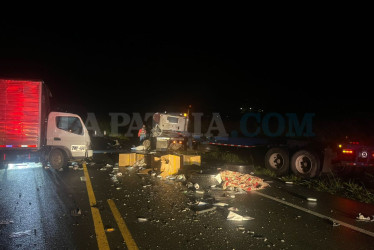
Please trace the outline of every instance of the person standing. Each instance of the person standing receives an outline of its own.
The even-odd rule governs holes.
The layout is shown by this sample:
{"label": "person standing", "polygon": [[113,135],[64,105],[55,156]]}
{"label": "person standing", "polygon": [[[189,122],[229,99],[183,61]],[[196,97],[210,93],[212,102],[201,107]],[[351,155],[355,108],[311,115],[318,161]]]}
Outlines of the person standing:
{"label": "person standing", "polygon": [[140,143],[144,142],[143,141],[146,137],[146,127],[144,124],[140,130],[139,129],[138,135]]}

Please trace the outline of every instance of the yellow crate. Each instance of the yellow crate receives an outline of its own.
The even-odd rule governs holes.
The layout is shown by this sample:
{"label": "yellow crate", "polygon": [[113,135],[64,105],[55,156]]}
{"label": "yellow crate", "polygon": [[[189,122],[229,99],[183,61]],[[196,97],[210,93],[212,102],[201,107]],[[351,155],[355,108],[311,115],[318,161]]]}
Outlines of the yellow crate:
{"label": "yellow crate", "polygon": [[160,171],[163,173],[159,174],[164,178],[171,175],[177,174],[180,168],[180,157],[175,155],[163,155],[165,156],[161,156],[161,166]]}
{"label": "yellow crate", "polygon": [[201,156],[199,155],[183,155],[183,165],[196,165],[201,166]]}
{"label": "yellow crate", "polygon": [[137,159],[137,154],[135,153],[127,153],[125,154],[119,154],[119,166],[122,167],[132,166],[136,161]]}

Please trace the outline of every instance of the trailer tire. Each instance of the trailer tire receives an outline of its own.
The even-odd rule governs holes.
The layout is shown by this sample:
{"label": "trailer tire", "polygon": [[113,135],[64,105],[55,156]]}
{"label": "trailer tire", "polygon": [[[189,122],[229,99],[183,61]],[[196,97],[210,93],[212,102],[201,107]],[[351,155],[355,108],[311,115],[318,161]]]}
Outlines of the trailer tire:
{"label": "trailer tire", "polygon": [[277,176],[281,176],[287,174],[289,171],[289,154],[288,150],[281,148],[270,148],[265,155],[265,167],[270,170],[276,173]]}
{"label": "trailer tire", "polygon": [[318,156],[310,151],[306,150],[301,150],[299,151],[298,151],[294,154],[293,155],[291,159],[291,169],[294,174],[303,178],[310,179],[308,178],[313,178],[319,175],[320,171],[320,161]]}
{"label": "trailer tire", "polygon": [[63,151],[59,149],[52,149],[52,150],[49,154],[49,160],[51,167],[53,167],[55,169],[59,169],[63,167],[67,164],[67,160]]}

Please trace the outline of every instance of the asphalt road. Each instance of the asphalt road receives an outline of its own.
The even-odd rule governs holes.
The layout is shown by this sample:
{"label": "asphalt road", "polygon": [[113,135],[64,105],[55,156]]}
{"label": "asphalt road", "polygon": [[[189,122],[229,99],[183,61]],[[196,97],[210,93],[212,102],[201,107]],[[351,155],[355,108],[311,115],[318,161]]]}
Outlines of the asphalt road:
{"label": "asphalt road", "polygon": [[[368,205],[268,179],[270,186],[262,190],[243,193],[218,189],[203,189],[210,174],[218,173],[217,166],[203,166],[206,170],[203,176],[191,180],[199,180],[203,194],[187,188],[183,180],[164,180],[149,174],[139,174],[137,168],[129,168],[119,167],[118,171],[113,169],[118,161],[118,154],[104,155],[85,165],[78,168],[66,168],[60,171],[36,165],[32,168],[21,165],[0,169],[0,249],[96,249],[108,247],[114,249],[270,249],[371,249],[374,236],[374,222],[357,221],[356,217],[361,213],[372,218],[374,214],[374,206]],[[227,220],[230,206],[238,209],[235,213],[253,218],[245,221],[235,221]],[[210,205],[217,202],[227,203],[227,207],[218,207]],[[208,203],[205,207],[195,205],[200,201]],[[308,196],[318,201],[307,201]],[[244,170],[250,172],[249,168]]]}

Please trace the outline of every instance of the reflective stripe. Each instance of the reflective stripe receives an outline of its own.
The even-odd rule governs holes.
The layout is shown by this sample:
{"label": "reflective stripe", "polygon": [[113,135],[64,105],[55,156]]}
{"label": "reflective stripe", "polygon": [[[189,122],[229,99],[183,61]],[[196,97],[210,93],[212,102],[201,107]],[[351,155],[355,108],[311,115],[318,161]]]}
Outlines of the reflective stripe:
{"label": "reflective stripe", "polygon": [[35,148],[38,146],[36,145],[0,145],[0,148]]}

